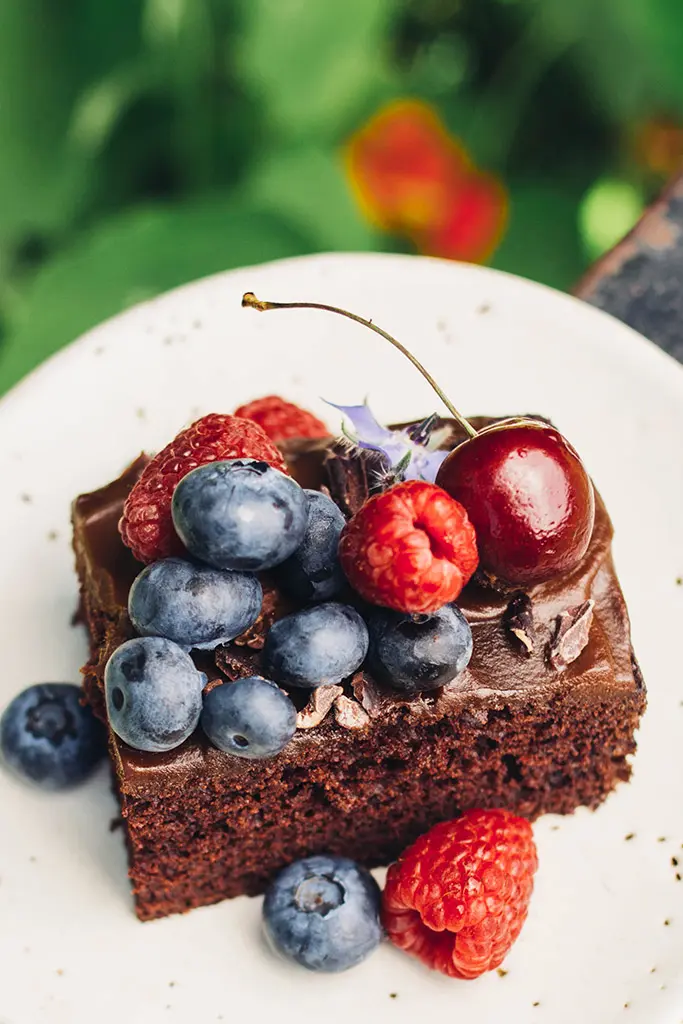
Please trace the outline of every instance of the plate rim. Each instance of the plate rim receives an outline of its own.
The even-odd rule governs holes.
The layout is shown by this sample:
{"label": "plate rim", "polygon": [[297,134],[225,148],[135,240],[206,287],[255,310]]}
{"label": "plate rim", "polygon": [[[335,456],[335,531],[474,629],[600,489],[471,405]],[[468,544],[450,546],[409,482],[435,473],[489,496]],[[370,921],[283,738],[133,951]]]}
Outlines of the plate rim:
{"label": "plate rim", "polygon": [[[119,362],[128,353],[118,354],[115,343],[124,335],[132,332],[127,318],[132,318],[131,324],[140,323],[145,315],[153,320],[164,316],[168,307],[165,303],[173,303],[172,315],[182,306],[182,296],[196,290],[201,302],[203,293],[214,293],[223,287],[223,281],[233,284],[239,274],[246,282],[250,273],[269,272],[268,282],[275,281],[277,287],[277,269],[281,267],[289,276],[293,276],[293,264],[304,264],[310,269],[328,266],[331,271],[331,288],[335,288],[340,280],[348,282],[350,290],[360,289],[369,294],[373,291],[369,285],[357,285],[350,279],[361,270],[366,278],[369,264],[378,269],[379,278],[386,278],[405,279],[407,275],[406,261],[437,264],[437,272],[441,273],[444,265],[457,276],[457,289],[460,294],[466,291],[467,281],[475,278],[479,282],[490,282],[490,287],[500,295],[500,316],[493,326],[494,331],[505,329],[506,307],[509,299],[510,318],[520,325],[528,325],[529,333],[538,336],[540,343],[544,345],[544,335],[540,333],[534,313],[536,305],[550,309],[550,324],[558,311],[566,310],[570,328],[565,337],[576,331],[583,335],[584,351],[596,348],[596,362],[607,359],[609,371],[612,362],[617,359],[623,368],[617,372],[617,382],[621,373],[627,373],[633,377],[640,375],[645,378],[643,386],[646,390],[659,391],[670,408],[673,401],[677,402],[675,409],[681,408],[680,399],[683,394],[683,368],[651,342],[643,345],[644,338],[618,320],[604,313],[611,323],[601,324],[593,314],[603,312],[580,300],[513,275],[475,266],[417,257],[391,254],[347,254],[331,253],[269,262],[252,267],[240,268],[194,281],[130,308],[98,325],[53,355],[14,387],[0,403],[0,426],[10,424],[13,418],[23,418],[42,396],[46,398],[48,389],[59,402],[59,383],[69,380],[69,387],[72,391],[78,384],[77,374],[88,374],[88,360],[94,345],[103,340]],[[431,975],[424,975],[424,988],[420,981],[420,992],[424,994],[427,1010],[432,1006],[432,991],[434,995],[434,1007],[443,1005],[439,988],[441,982],[443,992],[452,992],[451,999],[458,998],[451,982]],[[187,934],[192,935],[195,923],[201,935],[200,916],[204,911],[199,910],[182,920]],[[473,311],[456,299],[450,298],[454,320],[460,317],[459,307],[465,311],[464,323],[475,321],[466,319]],[[408,974],[423,970],[411,962],[397,961],[396,971]],[[562,352],[551,333],[547,340],[548,349]],[[423,280],[431,280],[437,275],[423,268]],[[268,977],[274,987],[278,987],[278,977],[275,971]],[[311,979],[311,987],[328,983],[327,979]],[[47,979],[41,977],[40,988],[47,992],[50,985]],[[77,1006],[73,995],[69,997],[79,1011],[78,1020],[82,1011],[80,995]],[[133,1006],[131,1013],[131,1023],[141,1020]],[[475,1018],[483,1023],[494,1019],[484,1014]],[[551,292],[551,297],[541,294],[539,303],[535,302],[533,294]],[[411,304],[419,306],[419,293],[410,299]],[[518,1002],[522,988],[518,986],[513,1002]],[[130,922],[136,929],[139,925],[131,913]],[[673,998],[674,985],[670,985],[668,998]],[[141,999],[142,1012],[147,1009],[147,1001]],[[649,355],[647,349],[657,348],[656,355]],[[575,373],[581,373],[581,364],[575,364]],[[591,815],[590,826],[592,830],[597,826]],[[160,938],[167,922],[161,921]],[[182,1021],[193,1019],[180,1012]],[[362,993],[366,990],[362,981],[358,991]],[[677,366],[677,371],[671,372],[671,362]],[[468,1003],[465,997],[462,1004],[467,1011]],[[214,908],[206,908],[209,913],[219,912]],[[683,976],[677,972],[683,989]],[[501,1006],[505,997],[497,996]],[[86,985],[84,991],[87,997],[90,990]],[[676,411],[676,423],[682,422]],[[35,1021],[36,1017],[25,1018],[21,1019]],[[118,917],[114,930],[118,933]],[[501,288],[501,278],[507,279]],[[492,298],[496,309],[496,294]],[[129,915],[129,907],[125,906],[125,913]],[[252,917],[254,900],[249,913]],[[544,914],[543,929],[547,928]],[[424,314],[426,318],[430,316],[428,309]],[[522,975],[519,986],[525,983]],[[639,1021],[643,1019],[640,1014],[636,1017]],[[27,961],[26,971],[31,970]],[[320,285],[324,289],[324,277]],[[599,835],[605,831],[598,828]],[[630,342],[626,334],[632,335]],[[666,1019],[662,1015],[661,1024]],[[65,984],[60,981],[54,985]],[[467,343],[466,335],[462,340]],[[548,1020],[544,1012],[543,1019]]]}
{"label": "plate rim", "polygon": [[[253,271],[257,274],[265,269],[302,264],[336,264],[340,262],[352,262],[365,264],[426,263],[449,268],[453,273],[500,279],[533,295],[541,293],[552,296],[554,301],[592,319],[597,323],[609,324],[609,331],[616,329],[622,334],[621,342],[628,350],[628,356],[643,361],[650,373],[656,374],[661,385],[683,396],[683,365],[654,342],[611,314],[577,297],[519,275],[482,265],[411,254],[375,252],[337,252],[331,251],[284,258],[227,270],[195,279],[130,307],[100,322],[48,357],[11,387],[0,399],[0,419],[24,401],[32,391],[49,382],[50,375],[63,370],[67,371],[70,364],[98,335],[124,325],[127,318],[139,316],[140,310],[154,311],[154,307],[195,289]],[[604,332],[598,332],[595,341],[613,349],[613,342],[606,342]]]}

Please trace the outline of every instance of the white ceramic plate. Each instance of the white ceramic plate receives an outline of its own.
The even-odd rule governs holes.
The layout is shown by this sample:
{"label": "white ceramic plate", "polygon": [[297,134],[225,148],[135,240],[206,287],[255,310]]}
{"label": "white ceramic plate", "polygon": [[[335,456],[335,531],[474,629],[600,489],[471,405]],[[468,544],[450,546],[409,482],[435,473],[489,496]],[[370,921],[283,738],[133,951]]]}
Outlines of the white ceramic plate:
{"label": "white ceramic plate", "polygon": [[568,297],[490,270],[418,258],[334,255],[293,260],[213,277],[134,309],[92,332],[41,368],[0,403],[0,705],[34,680],[76,680],[87,649],[83,632],[69,625],[77,594],[69,537],[69,503],[76,494],[106,483],[142,448],[157,449],[200,412],[230,410],[247,398],[275,391],[328,415],[317,395],[350,404],[369,396],[380,419],[411,418],[437,409],[435,395],[402,357],[358,325],[318,312],[256,313],[239,308],[242,292],[252,288],[261,298],[331,301],[373,318],[408,344],[466,412],[538,411],[550,415],[584,455],[616,522],[616,559],[632,615],[635,643],[650,695],[632,783],[619,789],[598,812],[541,820],[535,827],[541,861],[530,917],[501,977],[496,972],[475,982],[448,981],[387,946],[354,972],[336,977],[314,976],[274,960],[259,939],[260,900],[240,899],[151,924],[139,924],[132,912],[121,833],[108,831],[116,810],[104,768],[92,783],[68,796],[44,796],[0,775],[0,1024],[157,1024],[249,1020],[413,1023],[418,1018],[484,1024],[613,1024],[678,1024],[683,1018],[683,886],[674,859],[683,863],[683,680],[679,642],[683,624],[683,486],[683,370],[622,324]]}

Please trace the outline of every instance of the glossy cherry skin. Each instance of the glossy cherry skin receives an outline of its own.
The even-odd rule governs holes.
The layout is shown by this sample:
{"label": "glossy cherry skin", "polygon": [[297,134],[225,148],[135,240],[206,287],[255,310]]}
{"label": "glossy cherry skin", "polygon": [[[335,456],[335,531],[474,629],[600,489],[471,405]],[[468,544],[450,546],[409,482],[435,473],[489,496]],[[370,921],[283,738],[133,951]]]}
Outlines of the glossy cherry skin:
{"label": "glossy cherry skin", "polygon": [[576,567],[586,552],[593,531],[595,508],[593,485],[577,453],[557,430],[537,421],[505,421],[485,429],[453,450],[440,467],[436,482],[465,507],[476,533],[481,567],[492,577],[505,583],[524,587],[549,580]]}

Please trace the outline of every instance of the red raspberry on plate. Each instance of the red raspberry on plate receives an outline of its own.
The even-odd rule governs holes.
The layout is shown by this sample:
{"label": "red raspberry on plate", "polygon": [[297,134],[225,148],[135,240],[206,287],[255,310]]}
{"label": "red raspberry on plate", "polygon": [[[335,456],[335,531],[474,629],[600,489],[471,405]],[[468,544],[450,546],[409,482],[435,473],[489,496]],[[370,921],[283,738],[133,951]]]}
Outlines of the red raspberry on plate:
{"label": "red raspberry on plate", "polygon": [[330,431],[324,423],[310,412],[275,395],[271,395],[253,401],[239,407],[235,412],[236,416],[247,418],[259,424],[271,440],[278,442],[293,438],[318,438],[330,436]]}
{"label": "red raspberry on plate", "polygon": [[505,810],[471,810],[458,819],[439,824],[417,840],[389,870],[383,896],[383,922],[390,941],[427,965],[451,977],[472,979],[500,965],[518,936],[526,918],[537,864],[537,856],[530,822]]}
{"label": "red raspberry on plate", "polygon": [[425,481],[413,480],[401,483],[369,499],[347,524],[341,536],[339,552],[341,565],[352,587],[370,603],[409,613],[429,613],[455,600],[476,569],[478,561],[475,533],[464,508],[441,488]]}
{"label": "red raspberry on plate", "polygon": [[182,554],[184,549],[172,526],[171,504],[174,490],[181,479],[198,466],[211,462],[239,458],[258,459],[286,473],[287,469],[282,455],[260,427],[250,420],[222,414],[209,414],[198,420],[182,432],[147,464],[126,500],[119,528],[123,540],[140,562],[149,563],[174,554]]}

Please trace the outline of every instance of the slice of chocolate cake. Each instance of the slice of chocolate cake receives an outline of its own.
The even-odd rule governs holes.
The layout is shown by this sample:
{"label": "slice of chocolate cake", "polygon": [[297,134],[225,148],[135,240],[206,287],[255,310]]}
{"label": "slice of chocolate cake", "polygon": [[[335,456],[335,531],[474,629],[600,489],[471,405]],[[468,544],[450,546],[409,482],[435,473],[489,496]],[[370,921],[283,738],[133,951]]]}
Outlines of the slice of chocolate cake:
{"label": "slice of chocolate cake", "polygon": [[[109,748],[128,841],[131,879],[139,918],[152,919],[242,894],[259,894],[277,871],[299,857],[321,852],[341,854],[371,866],[385,864],[434,823],[473,807],[505,807],[532,819],[544,812],[569,813],[582,804],[594,809],[620,780],[628,780],[635,730],[645,706],[645,690],[631,647],[628,615],[610,555],[612,526],[602,501],[597,497],[595,525],[588,552],[574,572],[523,592],[503,594],[472,581],[458,601],[473,630],[473,654],[467,669],[446,687],[412,698],[382,687],[363,670],[342,685],[302,692],[296,736],[276,758],[258,761],[240,760],[211,746],[200,731],[169,753],[152,754],[130,749],[110,729]],[[124,500],[147,462],[142,456],[115,483],[76,500],[73,515],[75,552],[92,655],[84,670],[85,694],[96,712],[106,720],[103,692],[104,668],[110,656],[133,633],[127,614],[128,589],[141,567],[123,544],[117,528]],[[327,488],[347,516],[357,510],[369,493],[367,465],[363,458],[334,452],[331,441],[290,442],[285,452],[292,474],[306,487]],[[195,658],[211,684],[260,671],[264,635],[271,622],[292,607],[265,579],[262,618],[240,639]]]}

